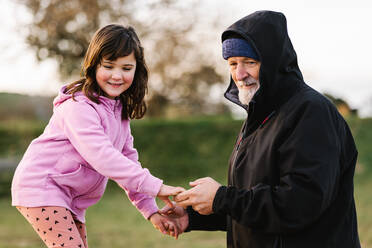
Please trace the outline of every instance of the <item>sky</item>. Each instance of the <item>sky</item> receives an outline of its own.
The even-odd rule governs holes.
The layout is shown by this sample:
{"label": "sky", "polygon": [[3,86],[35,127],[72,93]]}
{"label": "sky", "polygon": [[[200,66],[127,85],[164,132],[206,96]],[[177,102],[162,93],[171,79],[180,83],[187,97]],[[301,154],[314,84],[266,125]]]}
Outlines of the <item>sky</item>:
{"label": "sky", "polygon": [[[355,0],[351,1],[339,0],[314,0],[310,1],[302,0],[261,0],[257,1],[239,0],[230,1],[220,0],[200,0],[199,11],[202,18],[206,23],[211,22],[218,17],[222,30],[210,34],[209,47],[220,53],[221,49],[220,38],[221,32],[227,27],[242,17],[257,10],[265,9],[283,12],[286,16],[288,25],[288,32],[298,56],[298,61],[306,82],[318,91],[330,93],[335,96],[345,99],[353,108],[358,108],[361,116],[372,116],[372,61],[372,34],[370,30],[372,25],[372,1],[366,0]],[[25,9],[15,4],[10,0],[0,0],[0,30],[2,34],[0,40],[0,48],[2,52],[0,56],[0,92],[10,92],[25,93],[35,95],[55,95],[61,84],[58,74],[57,64],[54,60],[49,60],[38,63],[33,52],[26,44],[22,35],[26,23],[30,21],[32,17]],[[219,55],[215,57],[216,67],[225,69],[225,62]]]}

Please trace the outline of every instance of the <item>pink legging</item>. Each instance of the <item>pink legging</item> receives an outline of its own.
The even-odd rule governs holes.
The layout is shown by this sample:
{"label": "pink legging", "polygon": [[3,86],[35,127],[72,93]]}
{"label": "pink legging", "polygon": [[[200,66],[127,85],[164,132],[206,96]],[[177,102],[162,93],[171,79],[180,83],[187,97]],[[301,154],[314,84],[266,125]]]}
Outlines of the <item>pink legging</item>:
{"label": "pink legging", "polygon": [[73,219],[71,212],[66,208],[54,206],[42,207],[26,207],[18,206],[16,207],[32,226],[37,233],[47,246],[49,248],[65,247],[72,248],[88,248],[85,224]]}

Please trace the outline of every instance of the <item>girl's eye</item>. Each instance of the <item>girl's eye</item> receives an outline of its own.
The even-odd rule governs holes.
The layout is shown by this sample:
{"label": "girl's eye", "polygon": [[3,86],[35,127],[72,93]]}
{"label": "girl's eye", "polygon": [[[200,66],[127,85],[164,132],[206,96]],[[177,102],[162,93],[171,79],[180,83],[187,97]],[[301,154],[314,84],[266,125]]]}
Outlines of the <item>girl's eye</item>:
{"label": "girl's eye", "polygon": [[111,69],[113,67],[108,65],[103,65],[104,68]]}
{"label": "girl's eye", "polygon": [[122,68],[124,71],[129,71],[133,68],[127,68],[126,67]]}

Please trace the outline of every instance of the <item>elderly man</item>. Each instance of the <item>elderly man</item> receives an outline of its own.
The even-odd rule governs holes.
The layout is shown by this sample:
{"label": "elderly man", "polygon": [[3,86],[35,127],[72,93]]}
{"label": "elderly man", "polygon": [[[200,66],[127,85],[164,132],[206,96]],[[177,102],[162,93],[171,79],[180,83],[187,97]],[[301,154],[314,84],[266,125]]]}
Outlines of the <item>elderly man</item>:
{"label": "elderly man", "polygon": [[186,211],[179,207],[170,215],[179,220],[182,231],[201,230],[220,230],[227,231],[227,247],[260,247],[312,248],[316,247],[353,248],[360,247],[357,229],[357,221],[353,190],[353,179],[357,156],[357,152],[352,135],[347,124],[330,101],[305,83],[297,63],[297,57],[288,35],[285,16],[280,13],[268,11],[259,11],[242,18],[222,33],[223,58],[227,60],[231,75],[230,84],[225,94],[226,98],[246,110],[247,117],[241,129],[231,156],[228,174],[228,186],[222,186],[211,178],[202,178],[190,183],[192,188],[178,195],[175,199],[179,206],[188,207]]}

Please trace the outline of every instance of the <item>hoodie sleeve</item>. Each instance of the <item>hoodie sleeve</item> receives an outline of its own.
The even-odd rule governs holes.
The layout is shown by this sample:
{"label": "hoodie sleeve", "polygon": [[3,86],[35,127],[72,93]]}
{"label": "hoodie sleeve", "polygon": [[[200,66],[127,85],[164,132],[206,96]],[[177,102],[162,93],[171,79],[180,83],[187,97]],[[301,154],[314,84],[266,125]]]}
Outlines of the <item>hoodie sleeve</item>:
{"label": "hoodie sleeve", "polygon": [[149,197],[148,195],[135,192],[136,191],[129,191],[125,190],[127,194],[129,199],[131,202],[143,216],[144,218],[149,219],[154,213],[158,212],[158,208],[154,197]]}
{"label": "hoodie sleeve", "polygon": [[70,142],[83,158],[99,173],[117,182],[121,187],[131,191],[149,195],[155,197],[158,193],[163,181],[151,175],[147,169],[142,168],[140,164],[133,161],[124,155],[113,146],[109,138],[105,133],[99,115],[93,106],[83,101],[70,101],[61,105],[63,130]]}
{"label": "hoodie sleeve", "polygon": [[[134,192],[136,191],[128,190],[124,188],[127,194],[129,199],[131,202],[143,216],[147,219],[152,215],[158,211],[158,208],[156,203],[155,198],[145,194]],[[133,137],[129,131],[129,134],[126,141],[122,152],[124,156],[131,160],[132,161],[137,164],[141,164],[138,160],[138,155],[137,151],[133,146]],[[130,126],[129,125],[129,129],[130,131]]]}
{"label": "hoodie sleeve", "polygon": [[338,184],[340,177],[340,143],[339,134],[335,125],[334,114],[325,103],[312,103],[299,110],[303,113],[297,113],[298,117],[286,122],[292,122],[289,133],[280,141],[276,153],[280,176],[278,185],[259,184],[248,190],[234,187],[220,187],[216,194],[213,205],[214,212],[228,214],[237,222],[247,227],[255,228],[272,233],[292,233],[304,229],[320,217],[335,198],[338,190]]}

